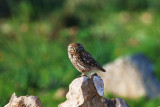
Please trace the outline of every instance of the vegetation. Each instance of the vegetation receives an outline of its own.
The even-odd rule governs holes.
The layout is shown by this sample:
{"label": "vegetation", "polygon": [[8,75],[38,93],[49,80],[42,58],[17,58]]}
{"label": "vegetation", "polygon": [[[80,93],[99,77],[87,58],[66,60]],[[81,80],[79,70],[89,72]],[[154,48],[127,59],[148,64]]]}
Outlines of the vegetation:
{"label": "vegetation", "polygon": [[[160,21],[159,6],[160,2],[157,0],[133,0],[113,0],[109,2],[103,0],[99,1],[95,0],[82,0],[77,2],[73,0],[30,0],[22,0],[15,2],[8,0],[2,0],[0,3],[0,106],[4,106],[8,102],[11,95],[16,92],[18,96],[25,95],[34,95],[40,97],[43,105],[47,107],[56,107],[61,102],[65,100],[64,96],[55,97],[55,93],[61,88],[68,89],[68,86],[72,80],[80,74],[76,70],[71,64],[68,58],[67,49],[68,44],[72,42],[81,42],[89,52],[102,64],[112,61],[120,56],[138,53],[143,53],[150,58],[154,65],[155,70],[155,74],[160,82],[160,61],[160,29]],[[127,100],[131,107],[143,106],[144,107],[150,107],[157,106],[160,99],[149,99],[144,97],[136,100],[131,99]]]}

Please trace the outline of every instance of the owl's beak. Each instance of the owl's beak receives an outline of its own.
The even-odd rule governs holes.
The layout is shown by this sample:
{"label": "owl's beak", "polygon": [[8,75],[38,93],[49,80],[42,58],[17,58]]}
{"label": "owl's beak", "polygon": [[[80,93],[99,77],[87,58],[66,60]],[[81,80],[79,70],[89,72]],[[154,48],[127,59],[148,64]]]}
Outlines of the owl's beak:
{"label": "owl's beak", "polygon": [[73,53],[77,51],[74,50],[68,50],[68,52]]}

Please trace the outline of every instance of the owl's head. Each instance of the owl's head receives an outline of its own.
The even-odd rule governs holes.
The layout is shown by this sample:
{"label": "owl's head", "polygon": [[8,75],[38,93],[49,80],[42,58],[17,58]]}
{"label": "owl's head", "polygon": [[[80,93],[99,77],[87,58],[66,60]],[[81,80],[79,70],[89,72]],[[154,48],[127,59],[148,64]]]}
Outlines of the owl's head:
{"label": "owl's head", "polygon": [[78,51],[84,50],[83,45],[82,45],[79,43],[72,43],[68,45],[68,52],[73,53],[80,52]]}

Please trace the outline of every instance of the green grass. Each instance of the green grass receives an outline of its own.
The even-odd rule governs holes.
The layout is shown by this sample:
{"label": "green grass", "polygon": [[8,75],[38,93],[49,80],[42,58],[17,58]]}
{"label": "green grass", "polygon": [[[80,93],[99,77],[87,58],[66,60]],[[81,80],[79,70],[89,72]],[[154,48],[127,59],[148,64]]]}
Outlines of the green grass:
{"label": "green grass", "polygon": [[143,97],[142,98],[136,99],[126,99],[127,103],[132,107],[156,107],[160,105],[160,103],[159,105],[160,99],[158,98],[151,99]]}

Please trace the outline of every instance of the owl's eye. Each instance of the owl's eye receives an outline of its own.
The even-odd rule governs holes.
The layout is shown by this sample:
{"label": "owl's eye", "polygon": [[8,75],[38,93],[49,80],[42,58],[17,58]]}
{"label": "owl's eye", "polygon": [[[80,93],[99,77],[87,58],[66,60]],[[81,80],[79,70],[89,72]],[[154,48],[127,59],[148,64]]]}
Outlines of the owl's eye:
{"label": "owl's eye", "polygon": [[72,50],[74,50],[74,48],[72,47],[69,48]]}
{"label": "owl's eye", "polygon": [[76,50],[72,47],[70,47],[70,51],[74,51]]}

